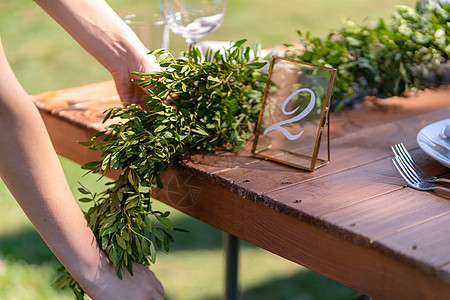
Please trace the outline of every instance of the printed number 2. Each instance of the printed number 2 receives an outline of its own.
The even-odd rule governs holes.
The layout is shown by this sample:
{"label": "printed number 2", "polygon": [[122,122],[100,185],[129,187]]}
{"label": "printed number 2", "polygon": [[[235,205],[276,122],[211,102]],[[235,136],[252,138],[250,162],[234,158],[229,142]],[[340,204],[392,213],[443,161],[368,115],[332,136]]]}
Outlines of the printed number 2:
{"label": "printed number 2", "polygon": [[287,129],[281,126],[283,125],[301,120],[311,113],[315,105],[315,94],[311,89],[307,88],[303,88],[297,90],[290,95],[285,100],[282,105],[282,112],[286,115],[291,115],[297,112],[298,107],[291,111],[287,112],[286,110],[286,106],[292,98],[296,95],[301,92],[308,92],[311,96],[310,101],[307,107],[300,113],[294,117],[280,122],[272,125],[265,130],[263,134],[266,134],[271,131],[276,130],[280,130],[284,134],[287,139],[291,140],[295,140],[299,138],[303,134],[303,130],[299,133],[295,135],[290,134]]}

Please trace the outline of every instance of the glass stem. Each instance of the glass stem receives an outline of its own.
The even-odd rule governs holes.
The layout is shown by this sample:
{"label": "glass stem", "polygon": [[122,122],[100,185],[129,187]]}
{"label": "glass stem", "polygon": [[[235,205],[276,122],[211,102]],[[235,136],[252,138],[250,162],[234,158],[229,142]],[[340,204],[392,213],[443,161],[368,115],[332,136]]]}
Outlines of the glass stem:
{"label": "glass stem", "polygon": [[194,39],[188,38],[186,38],[186,43],[189,45],[187,46],[193,45],[194,47],[197,43],[199,41]]}

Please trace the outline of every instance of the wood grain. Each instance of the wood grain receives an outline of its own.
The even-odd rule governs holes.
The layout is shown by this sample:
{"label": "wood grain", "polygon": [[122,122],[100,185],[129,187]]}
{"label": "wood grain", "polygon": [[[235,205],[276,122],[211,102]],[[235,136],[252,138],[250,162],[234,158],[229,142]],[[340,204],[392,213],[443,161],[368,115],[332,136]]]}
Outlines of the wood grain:
{"label": "wood grain", "polygon": [[450,262],[450,211],[435,217],[431,217],[416,224],[412,224],[404,229],[401,229],[397,232],[377,239],[377,242],[401,255],[405,256],[412,260],[419,262],[430,267],[430,270],[435,270],[440,266]]}
{"label": "wood grain", "polygon": [[[163,179],[165,190],[155,190],[154,196],[165,203],[209,224],[306,267],[376,299],[439,299],[450,295],[450,284],[442,279],[443,275],[434,270],[426,269],[368,247],[355,244],[324,230],[305,222],[300,218],[294,218],[247,199],[243,199],[238,195],[204,180],[193,180],[192,175],[176,169],[171,169],[164,173]],[[197,197],[179,202],[178,197],[194,194],[189,190],[193,188],[201,190]],[[169,191],[173,185],[173,181],[187,183],[176,185],[177,195],[175,199]]]}
{"label": "wood grain", "polygon": [[[432,193],[419,194],[418,192],[408,187],[376,197],[375,197],[344,207],[321,216],[326,221],[337,226],[373,241],[377,240],[400,231],[413,225],[450,212],[450,201],[446,198],[437,197]],[[447,249],[448,258],[450,261],[450,249]]]}
{"label": "wood grain", "polygon": [[103,82],[94,83],[82,86],[40,93],[32,96],[32,99],[40,110],[49,112],[55,109],[72,106],[81,103],[112,97],[117,97],[115,85],[113,81],[105,81]]}

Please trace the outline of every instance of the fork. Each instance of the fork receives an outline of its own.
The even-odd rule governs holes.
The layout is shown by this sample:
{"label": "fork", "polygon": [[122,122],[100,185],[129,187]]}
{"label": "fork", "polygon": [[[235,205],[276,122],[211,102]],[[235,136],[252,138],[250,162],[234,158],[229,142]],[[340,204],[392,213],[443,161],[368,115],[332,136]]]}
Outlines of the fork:
{"label": "fork", "polygon": [[420,177],[410,168],[409,168],[401,158],[397,156],[391,159],[394,165],[400,174],[410,187],[418,190],[425,191],[439,190],[444,191],[450,193],[450,189],[445,187],[432,185],[431,183],[425,181]]}
{"label": "fork", "polygon": [[406,164],[411,167],[410,168],[414,170],[417,175],[425,181],[431,183],[450,183],[450,179],[444,178],[438,178],[422,170],[414,161],[405,146],[401,143],[393,146],[391,146],[391,148],[393,152],[396,157],[400,157],[405,164]]}

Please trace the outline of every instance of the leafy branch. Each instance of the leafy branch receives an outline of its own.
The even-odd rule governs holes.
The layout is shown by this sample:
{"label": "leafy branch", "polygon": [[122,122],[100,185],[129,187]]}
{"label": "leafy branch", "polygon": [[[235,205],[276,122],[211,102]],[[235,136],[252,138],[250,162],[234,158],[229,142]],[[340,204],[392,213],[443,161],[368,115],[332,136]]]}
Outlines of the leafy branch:
{"label": "leafy branch", "polygon": [[397,11],[393,16],[386,20],[380,18],[375,26],[359,25],[351,21],[346,21],[342,28],[335,32],[331,32],[325,39],[310,37],[309,31],[305,36],[298,30],[302,47],[287,43],[288,49],[287,57],[302,61],[336,68],[338,72],[333,89],[333,106],[335,111],[346,105],[350,105],[363,99],[367,96],[375,96],[379,98],[384,98],[392,96],[401,96],[406,91],[413,89],[422,89],[430,85],[430,79],[434,84],[438,84],[443,71],[448,73],[448,61],[450,54],[450,5],[438,4],[435,0],[431,0],[426,4],[419,2],[415,10],[406,6],[398,6]]}
{"label": "leafy branch", "polygon": [[[257,43],[253,49],[243,46],[245,39],[235,43],[233,47],[222,53],[209,51],[204,59],[197,48],[190,48],[187,58],[175,59],[165,50],[152,51],[164,71],[150,74],[138,74],[141,78],[137,82],[149,90],[150,96],[144,96],[145,108],[132,104],[125,108],[112,108],[107,111],[104,121],[110,119],[121,120],[114,124],[107,126],[105,131],[95,134],[89,142],[81,143],[95,150],[102,151],[101,161],[87,163],[82,167],[90,172],[104,174],[111,170],[120,170],[120,176],[101,194],[93,194],[84,187],[78,189],[83,195],[82,202],[92,201],[93,205],[85,214],[98,242],[118,271],[119,278],[125,269],[132,274],[132,261],[147,265],[155,263],[157,251],[169,252],[171,244],[174,240],[170,232],[175,229],[169,217],[169,212],[153,211],[151,194],[153,188],[162,188],[160,177],[162,171],[176,162],[188,157],[191,150],[213,151],[218,148],[231,149],[243,146],[252,131],[261,107],[262,91],[268,75],[259,70],[267,63],[257,59],[260,47]],[[55,283],[58,287],[70,286],[79,299],[83,299],[84,291],[62,267]]]}

